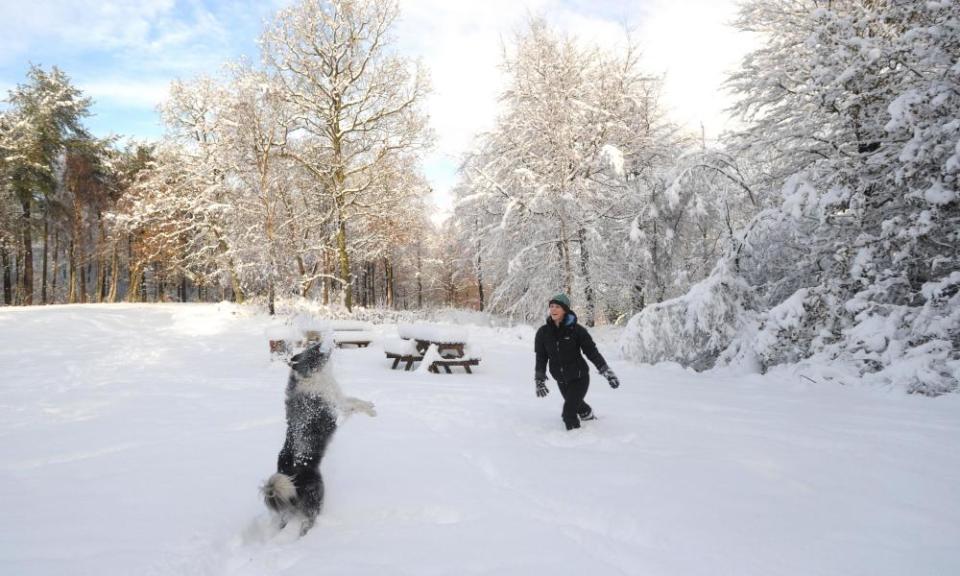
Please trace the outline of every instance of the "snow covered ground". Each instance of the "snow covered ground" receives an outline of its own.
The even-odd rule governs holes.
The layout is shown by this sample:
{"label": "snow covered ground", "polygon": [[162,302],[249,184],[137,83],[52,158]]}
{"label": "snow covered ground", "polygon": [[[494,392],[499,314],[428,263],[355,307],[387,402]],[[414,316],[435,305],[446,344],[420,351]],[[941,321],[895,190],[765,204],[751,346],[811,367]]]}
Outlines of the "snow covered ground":
{"label": "snow covered ground", "polygon": [[[334,368],[346,393],[376,402],[379,417],[355,416],[343,423],[322,467],[327,484],[327,505],[316,527],[305,538],[272,533],[256,488],[273,471],[284,433],[283,402],[286,366],[270,362],[264,332],[270,320],[246,309],[224,304],[64,306],[0,309],[0,573],[12,575],[290,574],[529,575],[952,575],[960,572],[960,396],[929,398],[859,386],[817,383],[799,377],[698,374],[673,367],[637,367],[616,358],[616,332],[597,331],[600,346],[624,384],[613,391],[595,374],[589,398],[600,418],[574,434],[563,431],[557,386],[545,400],[534,396],[532,328],[470,328],[471,338],[483,348],[483,360],[474,375],[392,371],[380,345],[337,351]],[[396,326],[375,326],[378,339],[396,335]]]}

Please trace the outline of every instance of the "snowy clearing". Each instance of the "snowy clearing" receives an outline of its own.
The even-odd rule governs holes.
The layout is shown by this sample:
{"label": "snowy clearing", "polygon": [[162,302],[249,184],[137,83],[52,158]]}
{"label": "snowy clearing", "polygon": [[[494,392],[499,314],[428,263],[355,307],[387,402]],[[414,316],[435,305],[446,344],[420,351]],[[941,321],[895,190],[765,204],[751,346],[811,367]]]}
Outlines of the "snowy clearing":
{"label": "snowy clearing", "polygon": [[475,375],[393,371],[381,345],[398,327],[372,326],[375,341],[369,348],[337,350],[334,368],[345,393],[376,402],[377,418],[354,417],[343,423],[322,467],[327,485],[327,505],[315,528],[303,538],[272,532],[256,488],[274,471],[284,434],[283,394],[287,368],[270,361],[265,333],[270,319],[243,308],[225,304],[62,306],[0,309],[0,498],[0,572],[21,575],[235,574],[432,574],[845,575],[960,574],[960,396],[929,398],[861,386],[819,384],[796,377],[703,375],[669,366],[639,367],[618,359],[617,331],[596,330],[594,336],[624,385],[613,391],[594,373],[589,399],[600,419],[568,434],[559,419],[561,398],[554,382],[546,400],[534,397],[532,328],[469,327],[470,339],[484,351]]}

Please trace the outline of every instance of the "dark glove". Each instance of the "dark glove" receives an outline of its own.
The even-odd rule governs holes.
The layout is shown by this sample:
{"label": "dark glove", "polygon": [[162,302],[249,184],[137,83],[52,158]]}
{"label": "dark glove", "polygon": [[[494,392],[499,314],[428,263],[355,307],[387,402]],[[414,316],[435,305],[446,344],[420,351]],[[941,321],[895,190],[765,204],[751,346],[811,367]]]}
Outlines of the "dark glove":
{"label": "dark glove", "polygon": [[545,377],[541,376],[536,376],[535,379],[536,389],[536,393],[537,397],[541,398],[547,396],[549,390],[545,383]]}
{"label": "dark glove", "polygon": [[602,372],[601,370],[601,375],[607,379],[610,387],[614,389],[618,388],[620,384],[619,380],[613,371],[607,366]]}

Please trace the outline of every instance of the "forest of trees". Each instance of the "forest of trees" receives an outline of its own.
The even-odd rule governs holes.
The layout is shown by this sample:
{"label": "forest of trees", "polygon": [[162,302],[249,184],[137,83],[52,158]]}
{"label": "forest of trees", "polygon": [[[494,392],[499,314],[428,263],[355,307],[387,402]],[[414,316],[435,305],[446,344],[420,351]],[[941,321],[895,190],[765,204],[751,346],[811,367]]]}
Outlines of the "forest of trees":
{"label": "forest of trees", "polygon": [[429,89],[426,72],[391,50],[390,33],[399,11],[394,0],[302,1],[276,14],[262,32],[260,63],[228,62],[221,76],[175,81],[161,112],[167,135],[158,142],[127,144],[94,138],[82,125],[91,105],[59,69],[30,68],[26,83],[12,90],[0,118],[0,261],[4,305],[76,302],[254,299],[273,309],[275,298],[303,297],[329,304],[406,309],[443,305],[470,307],[523,320],[539,319],[546,299],[558,290],[572,294],[584,324],[629,322],[623,354],[641,361],[674,360],[699,369],[738,362],[766,368],[809,358],[850,361],[864,373],[882,373],[894,363],[911,365],[910,389],[933,394],[955,388],[960,365],[960,209],[957,196],[960,144],[960,9],[954,0],[747,0],[736,25],[761,40],[728,81],[743,128],[711,143],[668,119],[660,79],[641,70],[637,45],[616,53],[559,32],[535,16],[504,42],[503,68],[508,78],[495,124],[462,160],[453,216],[439,226],[432,223],[420,161],[433,141],[423,103]]}
{"label": "forest of trees", "polygon": [[175,81],[160,112],[167,132],[161,141],[117,146],[117,140],[97,140],[82,126],[91,104],[59,69],[30,68],[26,83],[12,91],[0,121],[0,145],[3,149],[0,234],[5,304],[41,304],[65,302],[236,300],[260,298],[272,309],[276,297],[297,295],[352,306],[420,307],[433,303],[454,304],[435,255],[436,235],[423,200],[429,189],[419,169],[419,154],[432,140],[421,104],[428,87],[424,73],[389,51],[389,29],[398,16],[396,3],[378,0],[351,3],[303,2],[278,13],[262,34],[262,63],[226,62],[222,76]]}

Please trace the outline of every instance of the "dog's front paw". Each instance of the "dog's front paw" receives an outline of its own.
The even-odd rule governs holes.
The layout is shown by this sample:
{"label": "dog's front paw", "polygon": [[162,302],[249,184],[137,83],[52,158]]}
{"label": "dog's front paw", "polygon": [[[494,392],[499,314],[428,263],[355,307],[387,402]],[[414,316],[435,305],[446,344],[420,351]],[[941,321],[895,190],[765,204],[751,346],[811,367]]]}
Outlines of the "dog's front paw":
{"label": "dog's front paw", "polygon": [[361,409],[365,413],[369,416],[373,417],[377,416],[377,412],[376,412],[374,404],[371,402],[365,402]]}
{"label": "dog's front paw", "polygon": [[375,405],[371,402],[349,397],[340,405],[345,414],[351,414],[355,412],[362,412],[372,417],[376,416]]}

